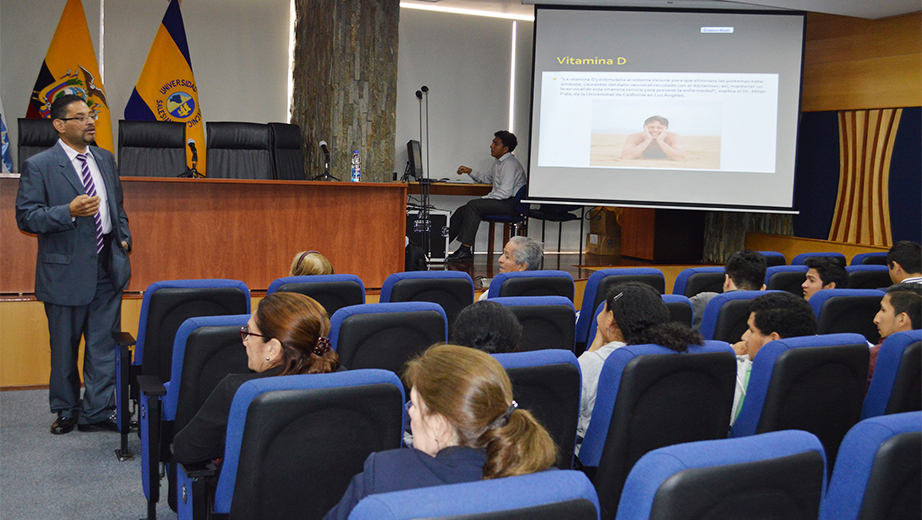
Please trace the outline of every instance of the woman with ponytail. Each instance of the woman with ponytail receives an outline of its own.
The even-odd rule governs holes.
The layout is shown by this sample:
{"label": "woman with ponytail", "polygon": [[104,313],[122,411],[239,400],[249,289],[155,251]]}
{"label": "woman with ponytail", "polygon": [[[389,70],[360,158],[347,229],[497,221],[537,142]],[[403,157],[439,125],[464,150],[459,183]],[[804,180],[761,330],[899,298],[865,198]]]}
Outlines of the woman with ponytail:
{"label": "woman with ponytail", "polygon": [[246,325],[240,329],[241,340],[246,350],[250,374],[229,374],[220,382],[197,413],[183,429],[174,436],[173,446],[175,459],[182,464],[190,464],[222,458],[228,418],[236,391],[244,382],[257,378],[297,374],[328,373],[339,369],[339,358],[332,349],[328,337],[330,324],[327,313],[319,303],[310,297],[296,293],[278,292],[264,297]]}
{"label": "woman with ponytail", "polygon": [[582,375],[581,410],[577,433],[580,439],[584,436],[593,412],[601,371],[607,357],[615,350],[627,345],[656,344],[678,352],[686,352],[689,345],[703,345],[704,339],[699,333],[684,325],[670,321],[670,314],[659,293],[649,285],[637,282],[625,282],[613,286],[607,294],[604,307],[598,316],[596,336],[588,349],[578,359]]}
{"label": "woman with ponytail", "polygon": [[528,411],[519,409],[512,397],[512,385],[503,367],[488,354],[474,349],[452,345],[435,345],[408,363],[403,379],[411,389],[409,411],[414,447],[374,453],[365,462],[364,471],[354,477],[340,502],[326,515],[325,519],[345,519],[362,498],[369,495],[401,490],[527,474],[547,470],[556,463],[557,449],[549,434]]}

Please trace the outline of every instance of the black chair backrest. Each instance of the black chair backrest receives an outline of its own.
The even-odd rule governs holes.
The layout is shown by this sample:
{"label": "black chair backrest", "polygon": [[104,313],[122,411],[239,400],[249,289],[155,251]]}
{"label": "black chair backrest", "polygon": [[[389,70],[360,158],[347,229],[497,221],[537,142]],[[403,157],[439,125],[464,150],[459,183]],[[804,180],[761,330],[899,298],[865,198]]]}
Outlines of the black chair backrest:
{"label": "black chair backrest", "polygon": [[118,156],[120,176],[167,177],[175,177],[187,170],[185,133],[186,125],[180,122],[164,121],[141,121],[119,120],[119,135]]}
{"label": "black chair backrest", "polygon": [[402,376],[404,363],[435,343],[445,342],[445,320],[440,313],[433,311],[409,311],[404,312],[358,314],[350,316],[344,320],[340,328],[337,343],[337,351],[342,365],[348,369],[375,368],[390,370]]}
{"label": "black chair backrest", "polygon": [[827,468],[831,473],[842,437],[859,421],[867,384],[869,350],[867,344],[855,344],[791,349],[780,354],[775,362],[768,388],[765,397],[756,433],[794,429],[807,431],[817,436],[823,444],[827,457]]}
{"label": "black chair backrest", "polygon": [[507,279],[500,288],[500,297],[521,296],[563,296],[573,301],[574,295],[574,284],[572,278],[558,277],[518,277]]}
{"label": "black chair backrest", "polygon": [[501,511],[495,511],[482,513],[431,517],[427,520],[595,520],[598,515],[594,504],[585,499],[573,499],[565,501]]}
{"label": "black chair backrest", "polygon": [[721,272],[698,272],[691,275],[686,281],[684,295],[690,297],[703,292],[709,292],[722,293],[725,279],[725,273]]}
{"label": "black chair backrest", "polygon": [[825,476],[822,455],[815,450],[776,458],[728,465],[686,469],[675,474],[661,484],[654,497],[650,518],[658,520],[686,520],[710,518],[773,518],[789,520],[813,520],[818,517]]}
{"label": "black chair backrest", "polygon": [[231,519],[299,518],[304,519],[320,519],[340,500],[353,476],[361,472],[366,458],[373,452],[398,448],[402,423],[403,398],[398,388],[388,384],[270,392],[255,398],[248,409],[230,514]]}
{"label": "black chair backrest", "polygon": [[287,283],[280,286],[276,292],[293,292],[306,295],[314,299],[321,304],[330,316],[341,308],[353,305],[364,304],[365,288],[352,281],[336,281],[332,282]]}
{"label": "black chair backrest", "polygon": [[691,327],[693,323],[693,308],[686,302],[664,302],[670,314],[670,321],[681,323]]}
{"label": "black chair backrest", "polygon": [[519,351],[529,351],[549,349],[561,349],[573,351],[575,339],[575,313],[573,307],[566,305],[505,305],[514,314],[522,326],[522,338]]}
{"label": "black chair backrest", "polygon": [[615,517],[625,479],[637,460],[651,450],[679,443],[725,438],[728,433],[736,375],[736,358],[729,352],[712,353],[643,355],[632,359],[624,368],[608,432],[594,481],[599,497],[603,519],[611,519]]}
{"label": "black chair backrest", "polygon": [[268,123],[272,150],[272,154],[275,178],[281,180],[306,180],[304,156],[302,150],[303,140],[300,126],[296,124],[274,123]]}
{"label": "black chair backrest", "polygon": [[548,431],[560,450],[558,468],[563,469],[571,469],[573,460],[580,403],[581,376],[577,367],[568,363],[528,367],[509,368],[507,372],[513,385],[514,398],[521,409],[529,410]]}
{"label": "black chair backrest", "polygon": [[915,341],[904,349],[889,400],[885,410],[886,414],[902,413],[922,410],[922,342]]}
{"label": "black chair backrest", "polygon": [[890,278],[889,271],[885,270],[876,271],[849,271],[847,279],[847,288],[852,289],[876,289],[889,287],[893,282]]}
{"label": "black chair backrest", "polygon": [[803,290],[802,285],[806,279],[806,272],[786,271],[782,271],[773,274],[766,284],[766,290],[782,290],[801,297],[803,296]]}
{"label": "black chair backrest", "polygon": [[717,319],[712,339],[727,342],[731,344],[741,340],[742,335],[748,328],[748,319],[750,315],[749,306],[752,301],[748,299],[728,300],[720,309]]}
{"label": "black chair backrest", "polygon": [[920,489],[922,489],[922,432],[916,431],[898,434],[883,442],[877,450],[859,513],[858,519],[884,519],[891,520],[920,518]]}
{"label": "black chair backrest", "polygon": [[237,122],[208,122],[207,127],[207,175],[212,178],[273,179],[273,169],[268,126],[264,124]]}
{"label": "black chair backrest", "polygon": [[391,287],[390,302],[431,302],[440,305],[446,313],[449,329],[460,311],[474,302],[471,282],[465,278],[413,278],[400,280]]}
{"label": "black chair backrest", "polygon": [[18,171],[22,172],[24,162],[30,157],[55,145],[58,139],[58,135],[50,119],[31,119],[19,118],[18,123]]}
{"label": "black chair backrest", "polygon": [[880,336],[876,325],[872,322],[880,308],[881,296],[834,296],[825,301],[817,319],[817,334],[826,334],[850,332],[862,334],[870,343],[875,344],[879,342]]}
{"label": "black chair backrest", "polygon": [[247,306],[246,295],[238,288],[163,288],[158,290],[151,296],[148,311],[144,350],[140,374],[158,375],[162,381],[169,381],[171,377],[173,343],[178,329],[186,319],[194,317],[247,314]]}

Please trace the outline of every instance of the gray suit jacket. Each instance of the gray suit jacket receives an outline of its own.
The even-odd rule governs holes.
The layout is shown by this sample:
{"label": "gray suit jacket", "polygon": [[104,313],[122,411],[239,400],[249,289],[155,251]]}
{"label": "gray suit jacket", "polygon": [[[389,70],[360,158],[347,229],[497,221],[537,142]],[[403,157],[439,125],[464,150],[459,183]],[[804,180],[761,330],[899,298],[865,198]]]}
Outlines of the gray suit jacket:
{"label": "gray suit jacket", "polygon": [[[16,220],[21,231],[38,234],[38,250],[35,281],[35,295],[38,300],[52,304],[73,306],[90,304],[96,292],[97,272],[96,232],[93,217],[70,217],[69,203],[77,196],[86,193],[78,175],[60,143],[24,161],[16,203]],[[130,278],[130,265],[127,251],[121,245],[122,240],[131,245],[128,218],[122,207],[122,190],[113,153],[94,146],[89,146],[104,180],[114,235],[109,270],[115,290],[122,291]]]}

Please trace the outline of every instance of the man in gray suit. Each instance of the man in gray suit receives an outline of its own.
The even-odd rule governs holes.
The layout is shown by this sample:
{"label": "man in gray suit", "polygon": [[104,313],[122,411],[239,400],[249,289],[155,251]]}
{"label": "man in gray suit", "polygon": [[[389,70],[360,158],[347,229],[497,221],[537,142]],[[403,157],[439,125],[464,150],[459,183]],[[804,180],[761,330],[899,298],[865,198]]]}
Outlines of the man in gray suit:
{"label": "man in gray suit", "polygon": [[[36,268],[35,297],[44,303],[49,325],[51,354],[50,407],[58,416],[50,428],[53,434],[68,434],[76,426],[81,431],[117,430],[114,415],[115,404],[116,350],[112,332],[121,328],[120,319],[122,292],[130,277],[129,252],[131,240],[127,216],[122,207],[122,192],[113,153],[89,144],[94,142],[96,113],[91,111],[81,96],[65,94],[54,100],[50,116],[59,135],[58,144],[24,161],[16,203],[16,217],[20,230],[38,235],[38,254]],[[85,390],[81,404],[77,359],[81,335],[86,343],[83,371]]]}

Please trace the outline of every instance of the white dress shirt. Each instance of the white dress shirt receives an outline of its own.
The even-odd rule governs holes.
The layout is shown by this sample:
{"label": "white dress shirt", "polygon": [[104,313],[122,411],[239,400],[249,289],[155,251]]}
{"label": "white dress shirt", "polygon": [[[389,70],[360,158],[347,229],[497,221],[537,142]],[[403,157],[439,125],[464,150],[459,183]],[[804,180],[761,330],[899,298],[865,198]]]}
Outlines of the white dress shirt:
{"label": "white dress shirt", "polygon": [[526,177],[524,168],[517,158],[510,152],[495,160],[490,170],[486,172],[473,171],[469,174],[476,182],[493,184],[493,190],[481,198],[502,200],[512,198],[520,188],[526,184]]}
{"label": "white dress shirt", "polygon": [[[105,184],[99,168],[88,146],[85,152],[89,169],[97,194],[100,198],[99,212],[101,220],[103,234],[109,234],[112,230],[112,225],[107,202],[107,193]],[[77,174],[77,181],[83,186],[82,171],[82,165],[81,161],[77,159],[78,152],[59,139],[58,143],[63,148],[74,167]]]}

